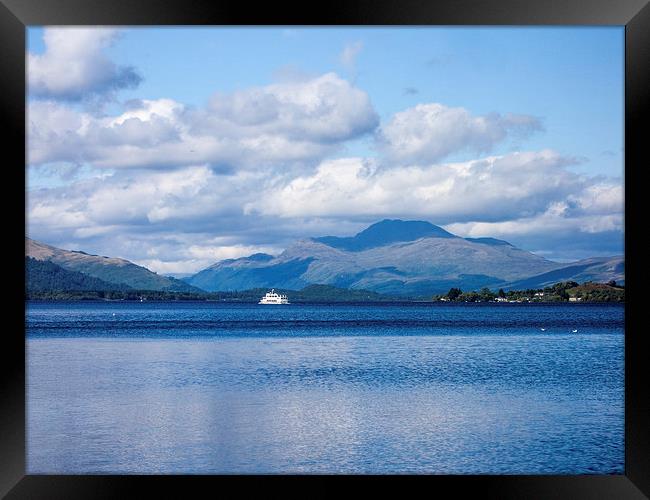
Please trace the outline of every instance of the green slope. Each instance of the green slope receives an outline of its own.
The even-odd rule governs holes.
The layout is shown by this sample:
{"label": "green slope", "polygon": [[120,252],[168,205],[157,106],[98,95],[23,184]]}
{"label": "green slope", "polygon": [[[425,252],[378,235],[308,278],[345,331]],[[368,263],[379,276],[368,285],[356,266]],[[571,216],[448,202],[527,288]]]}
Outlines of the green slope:
{"label": "green slope", "polygon": [[99,279],[108,283],[125,285],[133,289],[144,290],[191,292],[202,292],[202,290],[183,281],[173,278],[159,275],[143,267],[124,259],[89,254],[79,251],[68,251],[26,238],[26,256],[32,257],[40,261],[49,261],[69,271],[76,271]]}
{"label": "green slope", "polygon": [[121,291],[128,290],[131,288],[123,284],[110,283],[86,274],[80,272],[67,270],[58,265],[48,261],[40,261],[30,257],[25,257],[26,285],[26,290],[31,293],[35,292],[56,291]]}

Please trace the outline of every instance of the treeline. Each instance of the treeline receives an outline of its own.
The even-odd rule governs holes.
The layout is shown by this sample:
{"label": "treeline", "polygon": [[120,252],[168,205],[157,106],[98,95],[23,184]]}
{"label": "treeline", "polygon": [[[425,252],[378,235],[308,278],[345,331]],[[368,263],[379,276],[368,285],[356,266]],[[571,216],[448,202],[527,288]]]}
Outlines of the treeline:
{"label": "treeline", "polygon": [[[257,288],[243,291],[213,292],[198,293],[192,292],[135,290],[86,290],[82,291],[68,290],[26,290],[26,300],[116,300],[139,301],[220,301],[250,303],[256,303],[270,290],[267,288]],[[327,285],[311,285],[299,291],[280,289],[276,289],[277,293],[288,295],[290,303],[321,302],[339,302],[394,301],[393,297],[388,296],[365,290],[354,290],[342,289]]]}
{"label": "treeline", "polygon": [[536,289],[516,290],[505,291],[501,288],[496,292],[485,287],[478,291],[463,292],[460,288],[451,288],[446,294],[434,295],[433,300],[439,301],[462,302],[586,302],[625,302],[625,288],[612,280],[606,284],[588,282],[581,284],[571,281],[557,283],[548,287]]}
{"label": "treeline", "polygon": [[147,300],[158,301],[181,300],[206,300],[207,294],[188,292],[137,290],[116,291],[106,290],[85,290],[81,291],[65,290],[32,290],[26,289],[25,296],[25,300],[125,300],[134,301]]}
{"label": "treeline", "polygon": [[125,291],[131,289],[127,285],[121,284],[110,283],[92,276],[80,272],[67,270],[49,261],[42,261],[29,257],[25,257],[26,287],[31,293],[47,293],[54,290],[73,292],[82,292],[95,290],[116,291]]}
{"label": "treeline", "polygon": [[290,301],[295,302],[363,302],[367,301],[378,302],[385,302],[399,300],[394,297],[362,289],[343,289],[328,285],[313,284],[315,285],[310,285],[299,291],[289,291],[281,292],[288,295]]}

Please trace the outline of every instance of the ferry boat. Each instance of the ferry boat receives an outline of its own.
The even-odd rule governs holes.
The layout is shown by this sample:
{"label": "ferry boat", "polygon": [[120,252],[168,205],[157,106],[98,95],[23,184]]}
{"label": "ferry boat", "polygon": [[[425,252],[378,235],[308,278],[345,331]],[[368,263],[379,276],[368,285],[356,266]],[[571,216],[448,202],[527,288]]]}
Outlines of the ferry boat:
{"label": "ferry boat", "polygon": [[278,294],[273,289],[269,292],[267,292],[265,296],[260,299],[259,304],[289,304],[288,298],[286,295],[282,295]]}

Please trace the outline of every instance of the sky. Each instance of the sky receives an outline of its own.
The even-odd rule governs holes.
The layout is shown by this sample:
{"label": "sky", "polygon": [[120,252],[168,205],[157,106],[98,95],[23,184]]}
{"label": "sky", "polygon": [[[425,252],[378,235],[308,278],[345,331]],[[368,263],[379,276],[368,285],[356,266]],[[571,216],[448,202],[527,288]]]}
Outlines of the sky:
{"label": "sky", "polygon": [[496,237],[559,263],[623,253],[624,27],[481,27],[319,28],[290,26],[269,28],[249,27],[29,27],[27,37],[27,234],[31,238],[66,249],[125,258],[161,274],[194,273],[220,260],[262,252],[278,254],[297,239],[327,235],[348,236],[383,218],[428,221],[462,237]]}

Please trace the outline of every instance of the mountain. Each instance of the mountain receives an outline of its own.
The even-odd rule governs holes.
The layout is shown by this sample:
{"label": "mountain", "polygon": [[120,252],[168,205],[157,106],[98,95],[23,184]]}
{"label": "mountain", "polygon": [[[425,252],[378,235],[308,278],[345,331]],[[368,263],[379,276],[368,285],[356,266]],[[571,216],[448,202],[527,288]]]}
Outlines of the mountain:
{"label": "mountain", "polygon": [[55,264],[68,271],[78,272],[111,284],[125,285],[136,290],[175,291],[182,292],[202,292],[199,289],[183,281],[177,279],[159,275],[143,267],[123,259],[88,254],[81,251],[68,251],[26,238],[25,245],[26,256],[39,261],[47,261]]}
{"label": "mountain", "polygon": [[384,294],[404,296],[427,296],[448,291],[452,286],[470,290],[485,286],[496,287],[553,271],[568,265],[553,262],[518,248],[504,241],[491,238],[461,238],[425,221],[382,220],[352,237],[325,236],[297,241],[276,257],[264,254],[221,261],[184,280],[191,284],[209,291],[241,290],[259,287],[272,287],[298,290],[312,284],[321,284],[350,289],[365,289]]}
{"label": "mountain", "polygon": [[276,263],[274,257],[266,254],[255,254],[250,256],[237,259],[228,259],[217,263],[184,280],[189,284],[207,291],[225,291],[244,290],[267,287],[286,288],[293,290],[300,290],[311,283],[299,277],[305,273],[313,259],[309,257],[302,259],[291,259]]}
{"label": "mountain", "polygon": [[121,284],[109,283],[99,279],[80,272],[67,270],[52,262],[43,260],[37,260],[31,257],[26,257],[25,267],[26,273],[26,289],[30,292],[59,291],[122,291],[131,289],[127,285]]}
{"label": "mountain", "polygon": [[574,281],[580,283],[584,283],[589,281],[597,283],[606,283],[612,280],[621,285],[625,284],[624,263],[624,258],[621,256],[612,257],[592,258],[570,263],[549,272],[530,277],[507,284],[503,286],[504,290],[514,289],[518,290],[527,289],[536,289],[545,287],[561,281]]}

